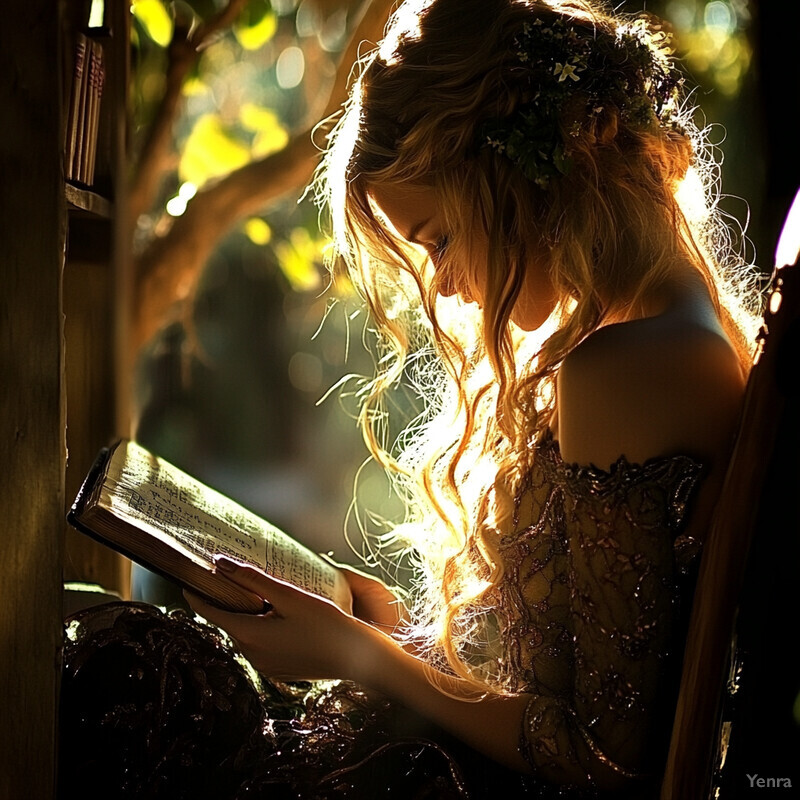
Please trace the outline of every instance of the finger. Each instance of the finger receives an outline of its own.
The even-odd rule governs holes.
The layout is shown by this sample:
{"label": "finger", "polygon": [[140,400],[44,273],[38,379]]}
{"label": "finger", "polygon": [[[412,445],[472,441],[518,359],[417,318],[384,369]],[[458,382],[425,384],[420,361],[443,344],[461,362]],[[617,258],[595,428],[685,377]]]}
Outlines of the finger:
{"label": "finger", "polygon": [[226,617],[233,616],[231,612],[226,611],[218,606],[213,604],[203,597],[193,593],[188,590],[184,590],[183,594],[192,609],[202,617],[212,622],[221,626]]}
{"label": "finger", "polygon": [[384,581],[351,565],[337,562],[331,557],[324,553],[318,554],[326,561],[340,571],[354,593],[364,590],[369,590],[374,589],[376,585],[393,594],[397,592],[388,586]]}
{"label": "finger", "polygon": [[207,599],[188,590],[184,590],[183,594],[193,611],[219,627],[226,627],[226,623],[239,619],[243,616],[249,617],[266,615],[273,612],[273,606],[267,601],[263,599],[263,609],[259,612],[235,612],[220,607]]}
{"label": "finger", "polygon": [[303,591],[292,585],[273,577],[263,571],[249,565],[245,565],[223,556],[215,558],[215,571],[226,578],[251,591],[261,597],[266,598],[274,605],[283,597],[289,597],[294,591]]}
{"label": "finger", "polygon": [[379,593],[384,593],[392,598],[399,605],[403,604],[404,591],[399,587],[390,585],[378,578],[361,572],[354,568],[342,565],[340,569],[348,584],[354,597],[375,595]]}
{"label": "finger", "polygon": [[363,572],[352,566],[343,564],[340,564],[336,566],[341,572],[351,587],[366,587],[377,584],[386,589],[389,588],[385,582],[378,578],[367,573]]}

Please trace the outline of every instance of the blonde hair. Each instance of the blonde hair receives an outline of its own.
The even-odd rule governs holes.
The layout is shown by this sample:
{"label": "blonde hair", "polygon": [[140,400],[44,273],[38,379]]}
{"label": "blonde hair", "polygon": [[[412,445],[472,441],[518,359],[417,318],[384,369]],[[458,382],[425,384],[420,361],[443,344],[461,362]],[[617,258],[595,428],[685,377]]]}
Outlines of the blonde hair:
{"label": "blonde hair", "polygon": [[[485,676],[469,661],[480,613],[503,574],[489,535],[527,468],[555,407],[554,377],[566,354],[606,321],[632,316],[645,294],[658,285],[678,258],[691,262],[702,276],[744,366],[749,363],[757,310],[746,302],[753,293],[716,210],[716,169],[687,105],[677,110],[681,125],[633,125],[610,103],[593,111],[577,100],[560,121],[573,168],[543,188],[530,181],[515,162],[479,142],[481,127],[488,119],[507,118],[520,106],[526,90],[512,42],[525,23],[565,19],[597,36],[616,36],[621,22],[587,0],[410,0],[397,11],[380,46],[367,57],[316,178],[317,193],[330,215],[336,253],[349,279],[366,300],[384,349],[373,380],[364,388],[360,419],[368,446],[377,460],[394,473],[408,508],[408,523],[394,534],[392,547],[401,536],[413,553],[419,573],[414,630],[439,657],[437,663],[481,686]],[[447,254],[433,275],[429,262],[387,227],[369,193],[378,184],[429,186],[434,190],[448,240]],[[511,315],[531,261],[546,268],[559,297],[546,340],[537,346],[511,324]],[[399,380],[411,381],[425,401],[425,410],[395,442],[387,442],[382,402]],[[460,329],[442,317],[448,304],[438,294],[453,268],[473,279],[475,270],[486,276],[480,315],[469,317],[470,307],[459,307]],[[479,264],[470,248],[477,228],[488,240],[487,263]],[[679,200],[679,190],[691,183],[696,193],[691,216]],[[653,28],[652,50],[664,59],[664,38]]]}

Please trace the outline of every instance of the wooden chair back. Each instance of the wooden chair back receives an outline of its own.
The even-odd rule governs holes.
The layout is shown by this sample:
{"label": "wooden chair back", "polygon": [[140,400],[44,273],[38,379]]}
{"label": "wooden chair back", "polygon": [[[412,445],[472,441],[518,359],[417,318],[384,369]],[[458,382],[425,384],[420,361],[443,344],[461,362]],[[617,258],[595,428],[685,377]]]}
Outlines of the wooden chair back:
{"label": "wooden chair back", "polygon": [[[797,263],[777,270],[773,278],[773,291],[763,322],[756,359],[748,381],[741,422],[726,478],[704,548],[691,616],[678,701],[666,770],[661,789],[661,800],[706,800],[710,797],[726,797],[714,786],[716,770],[724,759],[729,729],[722,726],[721,713],[731,666],[731,654],[739,607],[755,532],[771,534],[762,523],[765,518],[775,521],[776,508],[766,508],[769,471],[797,466],[781,463],[776,449],[787,414],[798,415],[797,395],[793,395],[790,374],[800,362],[800,267]],[[799,505],[800,497],[797,493],[787,501]]]}

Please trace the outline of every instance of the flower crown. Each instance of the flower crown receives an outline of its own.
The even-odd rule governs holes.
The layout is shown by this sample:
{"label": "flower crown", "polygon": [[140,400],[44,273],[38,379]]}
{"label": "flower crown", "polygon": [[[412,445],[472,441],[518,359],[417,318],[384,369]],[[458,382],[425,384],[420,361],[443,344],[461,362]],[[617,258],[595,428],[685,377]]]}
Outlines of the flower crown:
{"label": "flower crown", "polygon": [[[651,31],[644,19],[617,26],[615,36],[592,28],[585,29],[561,18],[546,23],[540,18],[525,25],[513,42],[520,69],[526,70],[531,93],[508,118],[488,120],[480,129],[480,145],[491,147],[520,167],[527,178],[546,189],[551,179],[568,172],[571,166],[569,141],[562,132],[564,105],[579,95],[585,99],[588,118],[598,117],[607,106],[615,108],[622,119],[632,127],[643,130],[655,126],[678,128],[678,91],[683,79],[671,62],[668,35],[660,30]],[[576,121],[569,129],[568,136],[577,137],[581,131],[581,123]]]}

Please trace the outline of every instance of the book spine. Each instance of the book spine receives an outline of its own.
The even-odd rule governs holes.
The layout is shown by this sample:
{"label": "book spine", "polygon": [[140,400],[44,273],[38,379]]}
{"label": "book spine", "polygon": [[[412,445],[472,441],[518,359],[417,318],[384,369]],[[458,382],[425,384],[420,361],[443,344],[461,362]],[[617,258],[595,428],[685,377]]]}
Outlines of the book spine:
{"label": "book spine", "polygon": [[105,61],[103,47],[100,42],[94,40],[95,68],[90,75],[90,101],[87,128],[87,151],[85,168],[84,181],[87,185],[92,185],[94,180],[102,93],[105,81]]}
{"label": "book spine", "polygon": [[94,85],[97,80],[98,59],[97,52],[97,42],[89,38],[87,72],[84,82],[84,88],[83,111],[81,129],[81,139],[76,179],[83,184],[87,184],[87,177],[89,153],[91,144],[90,139],[92,108],[94,97]]}
{"label": "book spine", "polygon": [[92,61],[93,40],[87,38],[86,55],[82,85],[78,102],[77,139],[74,157],[73,173],[72,178],[78,182],[82,182],[83,166],[86,155],[86,137],[88,108],[90,95],[90,73]]}
{"label": "book spine", "polygon": [[75,49],[75,55],[72,84],[70,90],[66,134],[65,157],[65,170],[67,179],[72,180],[76,178],[77,166],[76,157],[80,132],[81,101],[86,70],[86,61],[88,45],[88,38],[80,32],[76,34]]}

